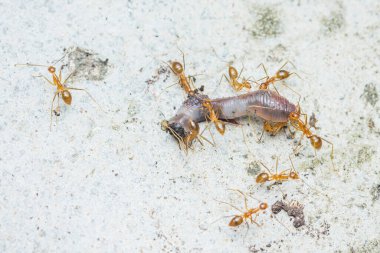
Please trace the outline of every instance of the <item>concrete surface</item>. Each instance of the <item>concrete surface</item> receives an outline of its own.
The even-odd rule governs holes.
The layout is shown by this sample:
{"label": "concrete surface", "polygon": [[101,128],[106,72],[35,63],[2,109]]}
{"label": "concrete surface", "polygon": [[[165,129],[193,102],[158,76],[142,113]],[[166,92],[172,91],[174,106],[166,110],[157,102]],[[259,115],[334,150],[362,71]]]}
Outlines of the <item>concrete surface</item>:
{"label": "concrete surface", "polygon": [[[41,1],[3,0],[0,4],[0,82],[2,89],[0,104],[0,252],[380,252],[380,177],[379,170],[380,104],[379,99],[380,1],[185,1]],[[239,69],[245,64],[244,76],[263,77],[263,71],[255,67],[263,62],[272,74],[287,60],[291,60],[297,69],[287,64],[288,69],[297,72],[303,79],[291,78],[286,83],[302,95],[301,106],[309,116],[314,113],[317,119],[317,133],[334,143],[336,169],[331,168],[328,144],[316,154],[305,139],[300,154],[292,160],[304,181],[283,183],[280,188],[287,196],[287,201],[297,200],[304,205],[306,225],[296,230],[286,213],[282,212],[276,216],[283,226],[267,213],[257,219],[263,226],[250,225],[248,232],[245,225],[234,229],[228,227],[229,218],[213,221],[226,215],[238,213],[231,207],[215,200],[225,201],[243,208],[243,198],[227,189],[236,187],[271,205],[283,196],[277,187],[270,189],[256,185],[254,177],[261,169],[259,160],[274,169],[275,156],[280,156],[280,170],[290,168],[288,157],[300,137],[288,140],[283,132],[274,137],[264,134],[262,144],[255,140],[261,134],[262,122],[256,119],[248,127],[248,119],[240,120],[241,127],[229,126],[223,138],[213,130],[217,146],[195,144],[188,155],[180,151],[173,138],[161,130],[160,121],[171,117],[184,99],[183,91],[177,86],[165,89],[176,81],[163,62],[182,58],[178,47],[186,53],[186,72],[197,76],[196,86],[205,85],[205,92],[214,98],[236,94],[224,81],[218,88],[219,77],[227,71],[228,61]],[[15,67],[16,63],[50,64],[65,55],[56,67],[63,65],[64,77],[75,68],[81,69],[69,82],[71,86],[87,89],[106,112],[102,112],[84,92],[74,91],[72,106],[63,106],[58,122],[49,131],[51,102],[55,88],[33,74],[49,75],[45,68]],[[293,102],[297,102],[297,96],[279,84],[278,90]],[[249,206],[258,206],[257,201],[251,199]]]}

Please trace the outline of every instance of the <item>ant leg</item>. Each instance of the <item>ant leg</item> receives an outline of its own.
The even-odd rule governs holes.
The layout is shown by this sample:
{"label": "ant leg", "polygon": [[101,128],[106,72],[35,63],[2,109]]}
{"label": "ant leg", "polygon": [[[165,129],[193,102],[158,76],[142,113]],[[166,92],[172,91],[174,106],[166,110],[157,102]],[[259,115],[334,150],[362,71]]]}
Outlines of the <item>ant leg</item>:
{"label": "ant leg", "polygon": [[335,170],[335,165],[333,159],[334,161],[334,147],[333,143],[321,137],[320,138],[331,145],[331,150],[330,157],[333,167],[334,172]]}
{"label": "ant leg", "polygon": [[[66,78],[62,84],[63,85],[65,85],[68,80],[75,72],[76,71],[74,71],[70,73]],[[60,72],[60,81],[61,79],[61,70]]]}
{"label": "ant leg", "polygon": [[[58,94],[57,104],[56,111],[57,109],[59,114],[61,112],[59,112],[60,110],[60,96],[59,98],[60,94],[59,92]],[[56,124],[58,127],[58,116],[60,115],[55,113],[57,112],[54,110],[55,114],[56,118],[55,116],[56,120]]]}
{"label": "ant leg", "polygon": [[259,143],[261,143],[261,140],[263,136],[265,131],[267,131],[266,127],[267,121],[264,121],[263,129],[260,136],[258,140]]}
{"label": "ant leg", "polygon": [[275,165],[276,169],[276,174],[278,174],[278,156],[276,156],[276,167]]}
{"label": "ant leg", "polygon": [[274,174],[269,170],[269,169],[263,162],[259,161],[262,166],[268,171],[271,176]]}
{"label": "ant leg", "polygon": [[219,218],[215,220],[210,223],[204,225],[200,224],[199,227],[201,230],[206,231],[207,231],[208,228],[206,227],[213,224],[217,222],[222,219],[234,217],[236,215],[227,215],[225,216],[219,217]]}
{"label": "ant leg", "polygon": [[281,221],[277,219],[276,215],[271,215],[271,217],[272,217],[284,227],[288,230],[288,232],[292,233],[290,229],[284,225]]}
{"label": "ant leg", "polygon": [[213,144],[213,146],[216,146],[216,143],[213,135],[210,128],[210,124],[208,120],[206,118],[207,129],[211,136]]}
{"label": "ant leg", "polygon": [[224,73],[221,77],[221,78],[218,85],[219,87],[222,81],[223,77],[227,80],[228,84],[229,84],[233,87],[234,87],[232,83],[232,80],[228,78]]}
{"label": "ant leg", "polygon": [[266,75],[266,78],[269,78],[269,76],[265,67],[263,63],[260,63],[257,67],[258,69],[261,65]]}
{"label": "ant leg", "polygon": [[246,210],[248,210],[247,198],[245,194],[240,190],[238,189],[234,189],[231,188],[227,190],[235,191],[239,193],[243,196]]}
{"label": "ant leg", "polygon": [[182,51],[178,46],[177,44],[177,49],[181,52],[183,61],[184,71],[186,70],[185,63],[185,55],[183,51]]}
{"label": "ant leg", "polygon": [[302,136],[301,136],[299,141],[296,146],[293,150],[294,154],[296,154],[296,150],[301,144],[301,142],[303,138],[305,135],[303,132]]}
{"label": "ant leg", "polygon": [[298,105],[300,101],[302,96],[300,96],[302,95],[287,85],[283,82],[281,84],[285,87],[292,91],[293,92],[299,97],[298,101]]}
{"label": "ant leg", "polygon": [[56,84],[55,84],[49,80],[46,76],[39,74],[41,75],[33,76],[36,77],[40,77],[44,79],[49,83],[54,86],[56,86]]}
{"label": "ant leg", "polygon": [[290,155],[289,154],[289,159],[291,163],[292,169],[292,170],[298,174],[298,173],[295,168],[292,160]]}
{"label": "ant leg", "polygon": [[244,69],[244,63],[238,75],[237,80],[239,79]]}
{"label": "ant leg", "polygon": [[222,203],[230,206],[238,211],[242,213],[244,213],[244,211],[231,204],[227,202],[221,201],[214,199],[216,201],[220,203]]}
{"label": "ant leg", "polygon": [[51,132],[52,124],[53,109],[54,102],[56,98],[59,93],[59,91],[56,91],[52,100],[51,109],[50,125],[50,130]]}
{"label": "ant leg", "polygon": [[249,154],[253,154],[252,153],[247,142],[247,141],[244,129],[244,125],[241,125],[241,128],[244,142],[248,150]]}
{"label": "ant leg", "polygon": [[254,223],[259,227],[260,227],[263,226],[258,223],[257,223],[256,219],[257,221],[258,214],[256,214],[254,219],[253,220],[251,215],[250,219],[252,224]]}
{"label": "ant leg", "polygon": [[[205,137],[204,138],[203,134],[207,127],[209,126],[205,127],[199,135],[200,139],[201,138],[213,146],[215,146],[215,143],[213,139],[213,142],[212,142]],[[199,138],[197,136],[198,141],[199,141],[201,142]],[[204,144],[202,143],[201,143],[202,145]]]}
{"label": "ant leg", "polygon": [[105,112],[101,106],[100,105],[90,93],[85,89],[71,87],[67,87],[66,89],[71,90],[75,90],[82,91],[86,92],[89,97],[94,101],[103,112]]}

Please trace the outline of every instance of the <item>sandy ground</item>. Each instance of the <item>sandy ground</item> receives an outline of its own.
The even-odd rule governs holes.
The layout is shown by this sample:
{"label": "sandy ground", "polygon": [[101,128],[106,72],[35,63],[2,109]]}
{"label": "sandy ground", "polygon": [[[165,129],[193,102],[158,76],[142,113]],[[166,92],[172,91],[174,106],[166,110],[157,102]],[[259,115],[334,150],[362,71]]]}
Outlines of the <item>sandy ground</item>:
{"label": "sandy ground", "polygon": [[[216,1],[211,4],[207,1],[41,1],[3,0],[0,4],[0,84],[2,88],[0,103],[0,252],[380,252],[380,149],[379,59],[380,55],[380,2],[373,1]],[[213,97],[230,96],[236,94],[226,82],[218,83],[229,62],[239,69],[244,65],[243,76],[259,79],[265,74],[256,66],[263,62],[272,74],[287,60],[293,61],[286,68],[299,74],[303,78],[292,77],[285,83],[302,95],[301,107],[310,116],[314,113],[317,120],[317,133],[335,144],[335,169],[331,168],[329,144],[316,153],[305,139],[298,156],[292,159],[303,181],[288,182],[271,189],[255,184],[255,176],[263,169],[260,160],[274,171],[275,158],[279,156],[279,171],[290,168],[289,157],[300,136],[290,140],[283,131],[275,137],[264,134],[262,142],[256,141],[262,130],[262,121],[242,119],[239,126],[229,126],[223,137],[212,128],[217,147],[195,143],[187,155],[179,149],[173,137],[161,130],[160,122],[173,116],[185,97],[178,85],[166,88],[177,81],[164,63],[182,57],[178,47],[186,53],[186,73],[196,75],[196,86],[205,85],[205,93]],[[243,225],[234,229],[228,226],[229,218],[216,219],[239,212],[219,200],[244,208],[243,198],[228,188],[237,188],[270,205],[283,198],[280,188],[286,195],[286,201],[297,200],[304,205],[305,225],[297,229],[293,227],[291,218],[283,211],[272,219],[270,210],[256,219],[262,227]],[[61,115],[50,130],[50,109],[55,87],[34,75],[50,75],[44,67],[14,67],[16,63],[52,64],[63,56],[63,60],[55,64],[58,70],[62,65],[64,78],[75,68],[79,71],[67,82],[70,87],[86,88],[101,106],[104,112],[82,91],[72,91],[72,106],[61,105]],[[298,96],[279,84],[279,92],[296,104]],[[258,201],[250,198],[249,207],[257,207]]]}

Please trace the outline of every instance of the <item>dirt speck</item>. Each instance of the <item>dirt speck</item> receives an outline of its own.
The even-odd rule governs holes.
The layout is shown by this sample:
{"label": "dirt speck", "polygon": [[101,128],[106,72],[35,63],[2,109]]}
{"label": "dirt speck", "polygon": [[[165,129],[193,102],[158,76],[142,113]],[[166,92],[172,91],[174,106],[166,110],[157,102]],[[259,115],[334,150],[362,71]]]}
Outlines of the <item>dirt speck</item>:
{"label": "dirt speck", "polygon": [[165,75],[164,76],[163,82],[166,82],[170,75],[170,73],[169,68],[168,68],[164,66],[160,66],[157,70],[157,73],[153,75],[150,79],[149,79],[144,82],[148,85],[152,85],[159,80],[161,75]]}
{"label": "dirt speck", "polygon": [[369,161],[376,152],[371,146],[366,145],[362,147],[361,147],[359,151],[358,150],[357,160],[357,164],[360,165],[364,163]]}
{"label": "dirt speck", "polygon": [[374,83],[369,83],[365,85],[363,92],[361,96],[365,101],[367,103],[371,105],[371,106],[375,106],[379,99],[379,95],[378,95],[376,87]]}
{"label": "dirt speck", "polygon": [[281,23],[277,10],[276,10],[272,7],[265,7],[263,8],[259,8],[256,13],[257,17],[252,29],[252,33],[253,37],[257,38],[261,38],[274,37],[281,33]]}
{"label": "dirt speck", "polygon": [[335,33],[339,31],[344,27],[345,21],[342,13],[334,12],[333,12],[329,15],[324,17],[321,21],[323,32],[323,33],[327,34],[331,34]]}
{"label": "dirt speck", "polygon": [[365,241],[363,245],[358,246],[360,247],[355,248],[351,248],[351,252],[360,253],[376,252],[380,252],[380,239],[373,239],[375,240]]}
{"label": "dirt speck", "polygon": [[372,196],[372,201],[374,202],[378,200],[379,200],[380,196],[380,184],[378,184],[372,187],[370,192]]}
{"label": "dirt speck", "polygon": [[271,209],[273,213],[273,214],[277,214],[282,210],[284,210],[290,216],[294,218],[293,225],[296,228],[305,225],[305,220],[303,211],[304,207],[303,205],[296,201],[292,201],[289,203],[287,203],[283,201],[277,201],[272,205]]}
{"label": "dirt speck", "polygon": [[256,176],[260,171],[261,170],[260,168],[260,164],[255,161],[254,161],[250,163],[249,164],[247,168],[246,168],[248,175],[252,176]]}
{"label": "dirt speck", "polygon": [[111,67],[108,59],[100,58],[97,53],[93,52],[89,50],[78,47],[71,47],[65,50],[66,56],[65,56],[67,64],[65,65],[69,70],[74,71],[71,80],[82,80],[99,81],[103,80],[108,73]]}

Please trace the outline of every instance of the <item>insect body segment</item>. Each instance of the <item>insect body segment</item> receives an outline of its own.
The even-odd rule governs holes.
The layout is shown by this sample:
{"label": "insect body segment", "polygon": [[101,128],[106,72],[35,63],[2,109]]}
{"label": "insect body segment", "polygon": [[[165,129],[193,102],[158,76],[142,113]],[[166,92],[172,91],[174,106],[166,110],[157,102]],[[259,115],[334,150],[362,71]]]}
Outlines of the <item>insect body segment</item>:
{"label": "insect body segment", "polygon": [[278,173],[278,157],[276,160],[276,171],[274,174],[262,163],[261,163],[264,167],[269,173],[265,172],[260,173],[256,178],[256,182],[262,184],[270,181],[277,182],[282,182],[290,180],[295,180],[299,179],[299,175],[295,169],[291,160],[292,168],[292,169],[285,170]]}
{"label": "insect body segment", "polygon": [[[314,148],[316,150],[317,150],[321,149],[323,141],[325,141],[331,145],[331,151],[330,156],[333,160],[334,144],[329,141],[317,135],[312,133],[309,126],[308,125],[307,115],[306,114],[302,114],[300,113],[300,109],[299,108],[295,111],[289,114],[289,120],[292,126],[297,130],[302,132],[303,133],[299,142],[300,145],[300,143],[304,135],[305,137],[309,139],[311,144]],[[301,120],[301,115],[303,115],[304,117],[304,121]]]}
{"label": "insect body segment", "polygon": [[[73,72],[66,77],[66,79],[62,80],[62,70],[60,70],[58,75],[57,76],[56,69],[54,66],[48,66],[42,65],[30,64],[26,63],[28,64],[16,64],[16,66],[19,65],[30,66],[47,67],[48,72],[52,75],[52,80],[49,80],[46,76],[42,75],[38,75],[37,77],[40,77],[44,79],[49,83],[54,86],[56,86],[56,92],[55,92],[53,97],[51,107],[50,128],[51,130],[52,123],[52,119],[53,113],[57,116],[61,115],[60,114],[59,98],[61,97],[65,104],[70,105],[71,105],[72,101],[72,96],[70,90],[75,90],[82,91],[86,92],[93,101],[98,105],[100,109],[102,109],[101,107],[86,89],[71,87],[67,87],[66,84],[68,80],[72,75],[75,72]],[[58,97],[57,105],[55,109],[53,109],[55,100]]]}
{"label": "insect body segment", "polygon": [[233,66],[229,66],[229,72],[228,70],[229,76],[231,78],[227,78],[223,73],[223,75],[231,86],[233,87],[235,91],[239,91],[243,89],[244,88],[249,89],[251,88],[251,84],[250,83],[247,79],[243,78],[241,83],[238,79],[239,79],[241,72],[239,75],[238,72]]}
{"label": "insect body segment", "polygon": [[[235,191],[242,195],[244,199],[245,211],[238,208],[229,203],[221,201],[218,202],[226,204],[232,207],[238,211],[242,214],[234,215],[233,216],[229,223],[229,226],[234,227],[236,227],[240,225],[245,221],[250,220],[251,222],[257,224],[255,225],[262,226],[256,222],[256,219],[261,211],[263,214],[268,207],[268,205],[266,202],[262,202],[255,208],[248,208],[248,203],[247,196],[241,191],[237,189],[229,189]],[[255,215],[254,219],[252,216],[254,216]]]}
{"label": "insect body segment", "polygon": [[193,91],[190,85],[190,76],[188,77],[186,77],[184,70],[184,68],[181,63],[175,61],[171,63],[171,69],[174,73],[179,79],[179,83],[186,93],[190,93]]}
{"label": "insect body segment", "polygon": [[290,63],[294,66],[295,65],[288,61],[287,61],[280,67],[272,77],[269,76],[265,67],[263,63],[258,66],[262,66],[266,75],[267,76],[259,80],[265,79],[265,81],[260,84],[259,89],[268,89],[268,88],[270,84],[274,84],[275,82],[283,80],[289,78],[292,74],[299,76],[297,73],[293,72],[292,73],[288,71],[283,69],[288,63]]}
{"label": "insect body segment", "polygon": [[223,135],[225,131],[225,123],[219,120],[217,112],[215,111],[212,105],[210,100],[205,100],[202,105],[208,111],[208,115],[205,116],[213,123],[220,134]]}
{"label": "insect body segment", "polygon": [[[267,203],[260,203],[258,207],[248,209],[240,215],[235,215],[231,220],[229,223],[229,226],[234,227],[241,225],[244,222],[242,221],[247,221],[248,219],[253,223],[258,224],[256,225],[260,226],[256,221],[257,216],[260,211],[264,211],[268,207]],[[253,218],[251,217],[255,214],[256,214],[255,218]]]}

